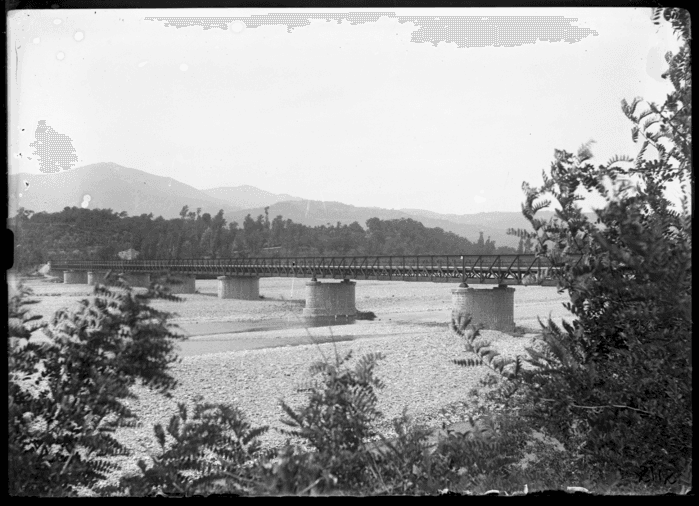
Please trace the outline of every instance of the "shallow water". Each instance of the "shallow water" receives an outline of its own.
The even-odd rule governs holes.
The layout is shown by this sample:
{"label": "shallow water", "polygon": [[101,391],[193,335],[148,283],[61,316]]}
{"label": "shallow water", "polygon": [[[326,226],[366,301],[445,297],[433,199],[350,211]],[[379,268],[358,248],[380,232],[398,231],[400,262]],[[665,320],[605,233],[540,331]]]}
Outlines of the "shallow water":
{"label": "shallow water", "polygon": [[178,324],[181,333],[187,336],[195,336],[221,334],[232,334],[262,331],[320,327],[350,325],[356,322],[356,318],[348,318],[344,317],[338,318],[303,318],[271,319],[261,321],[239,322],[241,321],[225,322],[204,322],[182,323]]}
{"label": "shallow water", "polygon": [[[319,343],[350,341],[384,336],[384,334],[368,334],[353,335],[352,329],[362,326],[373,325],[372,321],[342,318],[318,318],[309,319],[301,318],[277,319],[249,322],[217,322],[179,323],[180,333],[192,338],[178,343],[180,356],[189,356],[257,349],[305,345]],[[448,324],[448,318],[444,312],[428,312],[394,313],[383,315],[375,321],[391,321],[397,323],[409,323],[428,326],[439,326]],[[346,331],[340,336],[334,335],[320,336],[314,335],[266,337],[247,336],[256,332],[321,327],[340,327]]]}
{"label": "shallow water", "polygon": [[350,336],[313,336],[313,338],[308,336],[292,337],[260,338],[243,338],[226,336],[226,337],[208,336],[202,339],[189,340],[178,343],[179,350],[178,354],[183,357],[228,352],[303,345],[327,343],[332,342],[351,341],[357,338]]}

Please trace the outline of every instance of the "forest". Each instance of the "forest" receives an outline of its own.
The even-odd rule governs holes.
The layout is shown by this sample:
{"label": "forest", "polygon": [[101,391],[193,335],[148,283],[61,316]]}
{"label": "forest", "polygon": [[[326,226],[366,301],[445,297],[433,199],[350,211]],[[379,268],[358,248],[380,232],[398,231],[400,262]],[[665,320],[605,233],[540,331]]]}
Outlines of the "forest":
{"label": "forest", "polygon": [[185,204],[178,218],[166,220],[152,215],[129,216],[124,212],[118,213],[108,209],[89,209],[68,206],[58,213],[34,212],[22,208],[8,222],[15,236],[15,267],[23,269],[45,263],[53,258],[103,260],[118,259],[117,254],[131,248],[139,252],[139,259],[223,258],[262,256],[321,256],[451,254],[509,254],[531,252],[532,240],[522,240],[518,249],[510,247],[496,247],[495,243],[481,234],[476,242],[438,228],[429,228],[412,219],[390,220],[368,219],[364,228],[357,222],[349,224],[336,223],[312,227],[297,223],[280,215],[270,220],[267,210],[256,218],[248,214],[241,226],[236,222],[227,223],[222,209],[214,217],[209,213],[201,213],[201,209],[191,210]]}

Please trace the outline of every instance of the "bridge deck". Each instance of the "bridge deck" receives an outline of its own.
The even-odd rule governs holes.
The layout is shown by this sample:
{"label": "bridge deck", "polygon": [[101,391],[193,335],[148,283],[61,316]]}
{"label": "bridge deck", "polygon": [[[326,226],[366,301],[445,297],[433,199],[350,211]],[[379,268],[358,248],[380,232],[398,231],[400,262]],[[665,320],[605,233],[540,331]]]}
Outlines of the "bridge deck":
{"label": "bridge deck", "polygon": [[106,261],[90,261],[58,260],[50,262],[53,270],[90,270],[99,271],[114,270],[120,272],[169,272],[173,274],[186,274],[210,278],[216,276],[280,277],[383,280],[390,281],[443,282],[503,284],[507,285],[528,283],[555,286],[557,273],[562,266],[554,266],[546,258],[538,258],[534,255],[422,255],[414,256],[301,257],[156,260]]}

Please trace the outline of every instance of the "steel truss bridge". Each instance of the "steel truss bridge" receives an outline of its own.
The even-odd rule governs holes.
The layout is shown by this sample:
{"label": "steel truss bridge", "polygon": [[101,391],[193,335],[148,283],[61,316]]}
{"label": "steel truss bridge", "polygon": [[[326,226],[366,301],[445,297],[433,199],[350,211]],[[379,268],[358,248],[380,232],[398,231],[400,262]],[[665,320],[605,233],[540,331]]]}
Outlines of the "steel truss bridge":
{"label": "steel truss bridge", "polygon": [[51,262],[51,270],[114,271],[128,273],[146,272],[194,275],[203,278],[219,276],[242,277],[285,277],[399,281],[452,282],[471,284],[501,284],[505,285],[536,284],[555,287],[558,273],[564,268],[562,264],[554,265],[545,258],[538,258],[532,254],[518,255],[453,255],[373,256],[301,257],[202,259],[103,261],[56,260]]}

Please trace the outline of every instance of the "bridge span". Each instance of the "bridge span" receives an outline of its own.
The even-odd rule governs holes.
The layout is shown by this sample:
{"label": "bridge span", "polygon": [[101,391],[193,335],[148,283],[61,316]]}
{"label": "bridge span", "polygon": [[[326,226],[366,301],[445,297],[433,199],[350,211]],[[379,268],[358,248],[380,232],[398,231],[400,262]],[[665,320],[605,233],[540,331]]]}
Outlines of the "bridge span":
{"label": "bridge span", "polygon": [[[172,293],[195,293],[196,279],[217,277],[219,298],[259,300],[259,278],[264,277],[286,277],[311,278],[306,284],[306,305],[303,316],[315,318],[355,317],[355,280],[407,281],[424,282],[457,282],[460,287],[452,289],[453,315],[469,313],[474,324],[481,323],[487,328],[512,332],[514,328],[514,289],[507,285],[531,285],[556,286],[562,265],[554,265],[546,259],[530,255],[440,255],[309,257],[145,260],[95,261],[57,259],[50,262],[51,271],[63,271],[64,283],[96,284],[109,270],[118,273],[132,286],[148,286],[152,279],[167,274],[170,282],[164,281]],[[484,284],[498,285],[490,290],[468,286]],[[341,279],[339,283],[318,280]]]}

